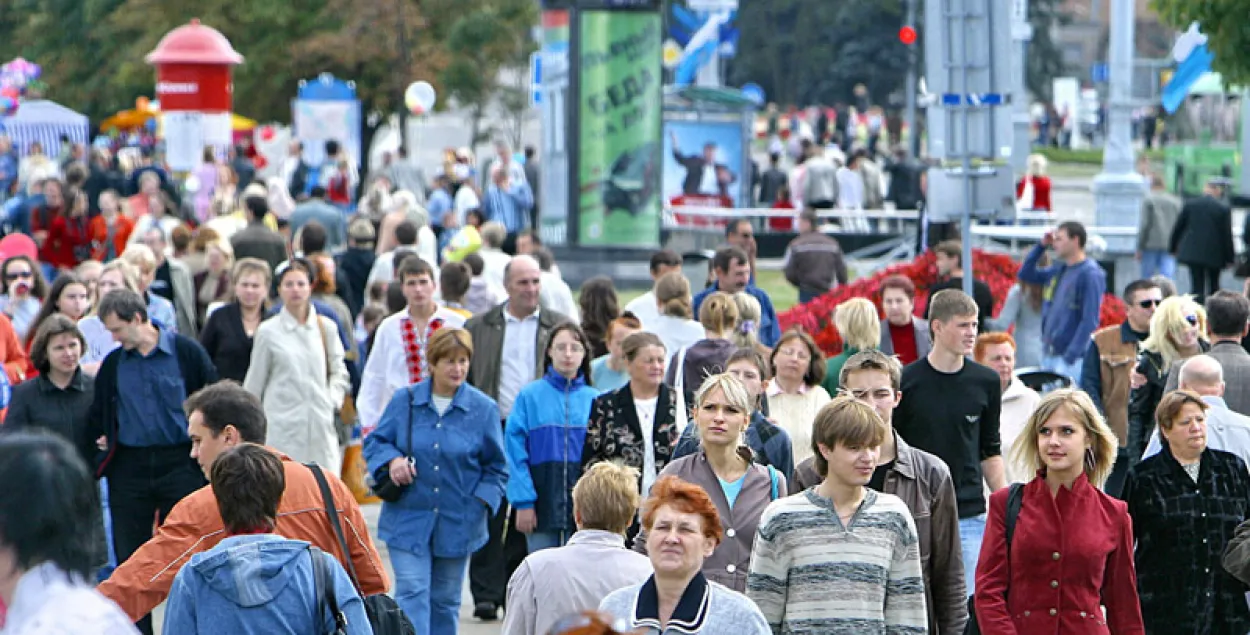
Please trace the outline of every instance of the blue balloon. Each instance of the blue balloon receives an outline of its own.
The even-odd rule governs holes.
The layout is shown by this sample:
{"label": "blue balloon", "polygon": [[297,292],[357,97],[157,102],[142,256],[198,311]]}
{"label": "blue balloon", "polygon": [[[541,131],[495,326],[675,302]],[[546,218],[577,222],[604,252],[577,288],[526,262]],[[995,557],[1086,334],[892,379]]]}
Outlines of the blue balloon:
{"label": "blue balloon", "polygon": [[762,87],[754,83],[747,83],[740,89],[744,97],[762,107],[766,102],[766,96]]}

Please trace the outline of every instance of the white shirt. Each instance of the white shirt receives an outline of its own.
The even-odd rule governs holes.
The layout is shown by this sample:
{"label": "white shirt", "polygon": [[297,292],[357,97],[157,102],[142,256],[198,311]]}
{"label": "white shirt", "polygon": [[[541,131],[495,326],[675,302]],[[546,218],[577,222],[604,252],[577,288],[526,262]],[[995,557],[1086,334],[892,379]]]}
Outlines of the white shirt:
{"label": "white shirt", "polygon": [[483,258],[484,266],[482,275],[493,288],[506,288],[504,272],[512,257],[499,250],[490,248],[483,246],[477,253]]}
{"label": "white shirt", "polygon": [[540,277],[540,301],[547,309],[558,312],[568,317],[575,323],[580,323],[580,317],[578,307],[570,287],[560,278],[558,274],[553,272],[541,272]]}
{"label": "white shirt", "polygon": [[653,290],[649,290],[645,293],[632,300],[625,306],[625,310],[634,314],[639,320],[643,328],[649,330],[656,324],[656,320],[660,317],[657,304],[656,297]]}
{"label": "white shirt", "polygon": [[431,398],[436,410],[440,415],[445,414],[450,407],[453,401],[454,397],[442,397],[437,395],[431,394]]}
{"label": "white shirt", "polygon": [[[1207,421],[1207,448],[1236,454],[1250,467],[1250,418],[1230,410],[1222,397],[1205,396],[1201,398],[1211,407],[1206,411]],[[1157,425],[1142,458],[1143,460],[1161,451],[1161,438]]]}
{"label": "white shirt", "polygon": [[664,344],[669,358],[683,347],[688,347],[706,338],[706,332],[701,323],[693,320],[664,315],[660,315],[652,321],[651,325],[644,324],[644,329],[658,336]]}
{"label": "white shirt", "polygon": [[716,167],[714,163],[705,163],[702,172],[699,189],[699,194],[716,196],[719,195],[719,185],[716,172]]}
{"label": "white shirt", "polygon": [[654,425],[658,400],[658,396],[648,399],[634,399],[636,411],[643,437],[644,459],[642,474],[642,493],[644,497],[648,495],[652,486],[657,479],[657,474],[653,443]]}
{"label": "white shirt", "polygon": [[[406,310],[385,318],[377,328],[372,352],[367,358],[356,405],[362,427],[368,431],[376,427],[382,414],[395,392],[409,385],[408,358],[403,338],[402,322],[410,318]],[[440,306],[431,316],[431,320],[442,319],[445,328],[463,328],[465,320],[461,315]],[[421,325],[417,330],[418,342],[424,359],[427,342],[424,342],[426,327]],[[423,368],[423,379],[428,372]]]}
{"label": "white shirt", "polygon": [[862,176],[856,171],[846,167],[842,167],[837,170],[838,192],[837,207],[841,209],[859,210],[864,208],[865,188]]}
{"label": "white shirt", "polygon": [[453,207],[460,226],[465,224],[468,211],[481,208],[481,202],[479,197],[472,187],[465,185],[458,189],[453,201]]}
{"label": "white shirt", "polygon": [[510,414],[511,408],[520,390],[528,383],[535,379],[534,373],[537,365],[537,333],[539,321],[539,309],[523,319],[515,318],[505,305],[503,312],[505,319],[505,328],[502,351],[498,396],[497,400],[501,415],[506,418]]}
{"label": "white shirt", "polygon": [[[368,289],[372,287],[375,282],[380,281],[388,283],[394,280],[394,265],[395,251],[390,251],[380,255],[376,258],[368,276],[363,298],[368,299]],[[436,280],[440,269],[438,265],[435,246],[437,239],[429,227],[421,227],[418,231],[418,242],[414,252],[434,270]],[[409,253],[413,253],[414,246],[409,245],[400,247]]]}
{"label": "white shirt", "polygon": [[6,620],[0,632],[9,635],[44,635],[70,633],[89,635],[137,635],[138,631],[118,606],[95,590],[94,586],[75,575],[68,574],[49,562],[44,562],[27,571],[17,582],[11,604],[7,610]]}

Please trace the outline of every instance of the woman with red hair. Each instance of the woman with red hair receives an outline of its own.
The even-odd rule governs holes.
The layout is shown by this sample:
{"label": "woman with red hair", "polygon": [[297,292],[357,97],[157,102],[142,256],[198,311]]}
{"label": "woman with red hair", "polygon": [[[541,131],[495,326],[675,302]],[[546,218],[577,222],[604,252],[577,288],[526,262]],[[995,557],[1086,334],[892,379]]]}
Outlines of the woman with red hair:
{"label": "woman with red hair", "polygon": [[685,633],[753,635],[770,635],[771,631],[762,613],[746,596],[705,578],[702,572],[704,560],[712,555],[723,536],[717,508],[703,488],[672,476],[665,476],[656,481],[644,506],[642,524],[647,533],[647,550],[655,572],[645,583],[620,589],[607,596],[600,605],[600,610],[622,620],[626,628],[637,629],[644,635],[665,633],[672,629]]}

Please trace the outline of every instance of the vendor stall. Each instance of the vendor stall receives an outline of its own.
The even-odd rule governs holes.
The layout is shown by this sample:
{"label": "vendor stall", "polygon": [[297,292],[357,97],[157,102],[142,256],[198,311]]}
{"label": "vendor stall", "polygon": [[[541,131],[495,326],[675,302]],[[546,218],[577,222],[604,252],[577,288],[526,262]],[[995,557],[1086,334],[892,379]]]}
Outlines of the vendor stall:
{"label": "vendor stall", "polygon": [[0,130],[12,140],[14,146],[24,157],[31,143],[38,141],[49,155],[54,156],[60,146],[62,136],[66,136],[74,144],[84,144],[88,142],[89,122],[87,117],[55,102],[48,100],[24,100],[16,114],[10,117],[0,117]]}

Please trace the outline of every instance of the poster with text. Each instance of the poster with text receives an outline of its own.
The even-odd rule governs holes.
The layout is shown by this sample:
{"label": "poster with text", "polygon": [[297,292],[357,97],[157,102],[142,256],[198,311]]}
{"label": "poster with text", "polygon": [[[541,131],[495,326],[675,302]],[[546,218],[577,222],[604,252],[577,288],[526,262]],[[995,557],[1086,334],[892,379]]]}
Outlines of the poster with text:
{"label": "poster with text", "polygon": [[729,202],[729,207],[742,207],[743,132],[741,122],[669,120],[664,123],[663,156],[663,199],[671,202],[677,199],[699,199]]}
{"label": "poster with text", "polygon": [[657,247],[661,222],[661,174],[660,157],[662,114],[661,64],[661,19],[659,13],[588,11],[580,15],[580,118],[578,170],[579,184],[579,244],[585,246],[618,246]]}

